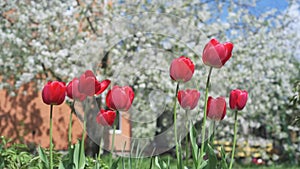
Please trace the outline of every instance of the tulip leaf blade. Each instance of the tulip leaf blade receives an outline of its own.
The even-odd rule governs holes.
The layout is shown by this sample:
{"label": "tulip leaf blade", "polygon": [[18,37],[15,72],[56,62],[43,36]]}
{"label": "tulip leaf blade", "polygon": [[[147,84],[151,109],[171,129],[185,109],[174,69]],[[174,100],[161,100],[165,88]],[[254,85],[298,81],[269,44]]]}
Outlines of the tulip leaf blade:
{"label": "tulip leaf blade", "polygon": [[226,161],[227,156],[225,150],[223,146],[221,148],[221,168],[224,169],[228,169],[228,165]]}
{"label": "tulip leaf blade", "polygon": [[38,148],[38,152],[40,159],[41,159],[43,168],[49,168],[49,162],[47,157],[43,149],[39,146]]}
{"label": "tulip leaf blade", "polygon": [[215,152],[214,151],[214,150],[210,144],[211,143],[208,143],[206,149],[207,147],[206,151],[208,156],[208,161],[207,168],[210,169],[215,169],[217,168],[218,160]]}
{"label": "tulip leaf blade", "polygon": [[114,161],[110,168],[111,169],[117,169],[118,168],[118,164],[120,159],[120,156],[118,159]]}

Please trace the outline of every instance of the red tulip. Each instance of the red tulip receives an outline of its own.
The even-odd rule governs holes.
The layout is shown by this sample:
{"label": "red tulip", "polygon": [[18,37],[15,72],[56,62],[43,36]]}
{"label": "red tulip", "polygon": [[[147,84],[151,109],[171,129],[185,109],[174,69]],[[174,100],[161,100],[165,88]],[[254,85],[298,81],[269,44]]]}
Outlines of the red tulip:
{"label": "red tulip", "polygon": [[207,65],[216,68],[221,68],[229,59],[232,55],[233,44],[230,42],[226,42],[222,44],[221,44],[215,39],[211,39],[209,43],[207,43],[203,51],[203,54],[202,59],[205,65]]}
{"label": "red tulip", "polygon": [[63,103],[65,99],[66,93],[66,87],[64,82],[52,81],[54,82],[49,81],[44,87],[42,91],[42,98],[44,103],[50,105],[59,105]]}
{"label": "red tulip", "polygon": [[234,110],[241,110],[245,107],[248,97],[248,92],[246,90],[242,90],[236,89],[230,92],[229,102],[230,104],[230,108]]}
{"label": "red tulip", "polygon": [[198,101],[200,97],[200,92],[196,90],[186,89],[188,90],[179,90],[177,97],[180,104],[182,108],[186,110],[190,110],[194,109],[197,105]]}
{"label": "red tulip", "polygon": [[106,104],[110,109],[122,111],[128,111],[130,108],[132,104],[134,97],[134,93],[131,87],[127,86],[121,87],[117,86],[114,86],[108,93],[106,97]]}
{"label": "red tulip", "polygon": [[102,93],[108,86],[110,84],[110,80],[105,80],[100,83],[101,82],[97,81],[96,77],[92,71],[91,70],[87,70],[84,74],[82,74],[79,80],[78,88],[80,92],[88,96],[92,96],[96,94],[98,95]]}
{"label": "red tulip", "polygon": [[104,81],[100,82],[100,90],[95,94],[97,95],[101,94],[106,88],[107,90],[107,88],[111,82],[110,80],[106,79],[107,80],[102,80]]}
{"label": "red tulip", "polygon": [[207,108],[207,117],[213,120],[220,121],[218,120],[223,120],[226,114],[226,102],[224,97],[219,97],[215,99],[214,98],[210,96],[208,99]]}
{"label": "red tulip", "polygon": [[79,80],[78,78],[74,78],[67,86],[66,91],[67,91],[67,95],[69,98],[82,101],[85,100],[86,96],[85,94],[79,92],[78,88]]}
{"label": "red tulip", "polygon": [[112,124],[113,124],[116,117],[116,112],[109,110],[107,110],[101,109],[99,113],[97,115],[96,119],[97,123],[103,126],[112,126]]}
{"label": "red tulip", "polygon": [[170,77],[174,80],[180,82],[186,82],[190,80],[191,79],[194,72],[195,67],[193,63],[188,57],[182,56],[181,57],[174,59],[171,64],[170,69]]}

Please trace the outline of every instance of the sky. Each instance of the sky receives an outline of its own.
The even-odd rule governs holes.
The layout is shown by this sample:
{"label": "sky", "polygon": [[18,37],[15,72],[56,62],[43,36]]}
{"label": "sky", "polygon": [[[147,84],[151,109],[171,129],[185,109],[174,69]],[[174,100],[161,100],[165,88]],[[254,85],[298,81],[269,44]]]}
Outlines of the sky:
{"label": "sky", "polygon": [[259,0],[255,8],[253,8],[253,12],[255,12],[260,13],[270,9],[275,8],[281,11],[287,9],[288,5],[288,2],[285,0]]}

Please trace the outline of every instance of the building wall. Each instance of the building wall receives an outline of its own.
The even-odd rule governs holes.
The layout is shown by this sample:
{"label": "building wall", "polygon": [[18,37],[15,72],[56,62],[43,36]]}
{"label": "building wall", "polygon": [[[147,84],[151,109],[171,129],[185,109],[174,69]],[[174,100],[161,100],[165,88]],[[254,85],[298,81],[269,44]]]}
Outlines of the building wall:
{"label": "building wall", "polygon": [[[12,143],[20,143],[40,145],[45,148],[49,148],[49,126],[50,122],[49,117],[50,106],[45,104],[42,100],[41,91],[38,91],[34,83],[29,83],[24,85],[16,92],[16,97],[9,96],[8,92],[4,90],[0,90],[0,135],[12,139]],[[63,103],[62,105],[54,106],[53,111],[53,142],[55,146],[55,149],[60,150],[67,149],[68,145],[68,132],[69,118],[71,110],[67,103]],[[121,119],[122,123],[121,128],[121,134],[116,134],[115,141],[115,151],[121,151],[124,147],[124,142],[127,142],[124,151],[130,151],[130,143],[131,129],[128,113],[123,114]],[[81,139],[83,127],[78,118],[73,114],[72,143],[76,143],[78,139]],[[105,144],[106,148],[110,148],[112,138],[112,134],[108,134]]]}
{"label": "building wall", "polygon": [[[34,83],[31,83],[24,85],[16,92],[18,94],[14,97],[10,97],[8,92],[4,90],[0,90],[0,135],[12,139],[12,143],[16,142],[21,143],[30,144],[34,143],[43,147],[49,147],[49,114],[50,106],[43,103],[41,95],[41,91],[36,91],[36,87]],[[64,104],[58,106],[54,106],[53,113],[53,141],[55,145],[55,149],[66,149],[68,145],[68,127],[69,123],[70,107],[66,103],[62,103]],[[73,114],[73,130],[72,134],[74,143],[81,137],[82,127],[78,119]]]}
{"label": "building wall", "polygon": [[[129,113],[124,111],[120,117],[121,121],[120,131],[116,131],[114,141],[114,152],[120,153],[121,152],[126,152],[130,151],[131,145],[131,124],[129,120]],[[109,148],[107,149],[111,149],[112,148],[112,144],[113,130],[110,130],[109,133],[109,142],[108,146],[107,143],[105,146]]]}

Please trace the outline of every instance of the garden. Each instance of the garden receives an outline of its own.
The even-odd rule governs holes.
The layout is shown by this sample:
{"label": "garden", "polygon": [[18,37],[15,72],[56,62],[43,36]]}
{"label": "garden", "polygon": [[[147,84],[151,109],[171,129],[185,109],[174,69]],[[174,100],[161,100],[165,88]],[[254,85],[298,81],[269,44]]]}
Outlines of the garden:
{"label": "garden", "polygon": [[0,2],[0,96],[0,169],[28,168],[33,169],[126,169],[201,169],[270,168],[279,169],[300,167],[300,36],[300,3],[292,0],[286,0],[275,3],[267,0],[246,2],[209,0],[165,1],[147,0],[143,1],[79,0],[62,1],[58,0],[48,1],[43,0],[11,1]]}

